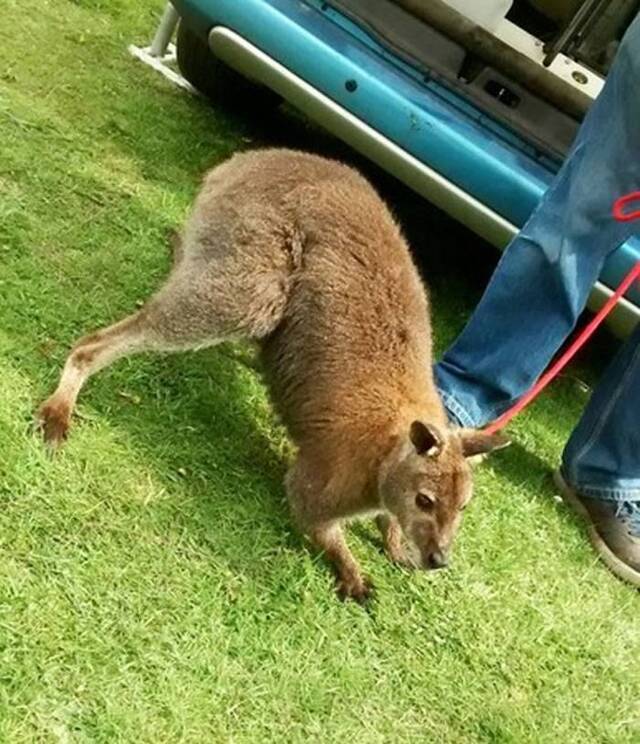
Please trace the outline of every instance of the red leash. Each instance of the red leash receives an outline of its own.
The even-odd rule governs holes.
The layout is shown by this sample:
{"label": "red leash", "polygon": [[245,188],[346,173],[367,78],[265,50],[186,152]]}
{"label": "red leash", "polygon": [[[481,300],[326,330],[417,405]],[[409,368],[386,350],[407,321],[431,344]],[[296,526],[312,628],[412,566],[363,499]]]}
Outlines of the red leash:
{"label": "red leash", "polygon": [[[543,374],[532,388],[513,406],[485,428],[484,433],[493,434],[500,430],[541,393],[544,388],[554,379],[584,345],[613,309],[618,301],[640,275],[640,261],[638,261],[627,274],[614,293],[596,315],[580,333],[556,362]],[[640,218],[640,208],[628,212],[626,208],[629,204],[640,201],[640,191],[623,196],[616,201],[613,208],[613,216],[617,221],[626,222]]]}

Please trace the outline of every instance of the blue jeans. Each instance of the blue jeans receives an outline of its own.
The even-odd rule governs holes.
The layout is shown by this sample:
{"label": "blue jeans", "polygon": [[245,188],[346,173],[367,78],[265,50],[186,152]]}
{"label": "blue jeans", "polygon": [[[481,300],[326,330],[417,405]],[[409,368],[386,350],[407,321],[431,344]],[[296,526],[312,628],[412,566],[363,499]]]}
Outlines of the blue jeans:
{"label": "blue jeans", "polygon": [[[603,89],[585,119],[565,163],[530,218],[503,255],[485,293],[465,329],[436,367],[436,379],[450,416],[463,426],[481,427],[505,411],[532,386],[575,325],[608,256],[639,229],[638,222],[617,223],[611,216],[614,199],[640,188],[640,15],[627,31]],[[640,501],[640,327],[626,343],[601,380],[563,454],[563,473],[569,482],[587,496],[624,501]]]}

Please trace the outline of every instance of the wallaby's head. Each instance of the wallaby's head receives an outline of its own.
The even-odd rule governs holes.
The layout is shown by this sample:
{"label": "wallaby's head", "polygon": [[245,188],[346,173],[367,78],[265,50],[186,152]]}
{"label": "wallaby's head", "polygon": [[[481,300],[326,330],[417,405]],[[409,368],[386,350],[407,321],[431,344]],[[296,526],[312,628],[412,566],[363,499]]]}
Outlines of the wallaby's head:
{"label": "wallaby's head", "polygon": [[472,475],[468,458],[505,446],[510,442],[500,435],[488,435],[478,431],[443,428],[414,420],[405,436],[401,437],[383,463],[380,471],[379,488],[382,506],[398,519],[417,565],[424,568],[442,568],[447,565],[450,548],[461,521],[462,512],[472,496]]}

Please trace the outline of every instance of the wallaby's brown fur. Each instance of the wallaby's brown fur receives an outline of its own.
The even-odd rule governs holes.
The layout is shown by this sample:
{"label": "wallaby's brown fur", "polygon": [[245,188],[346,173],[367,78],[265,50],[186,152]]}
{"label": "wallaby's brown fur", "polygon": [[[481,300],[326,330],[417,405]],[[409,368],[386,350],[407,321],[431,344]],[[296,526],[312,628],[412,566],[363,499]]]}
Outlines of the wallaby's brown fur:
{"label": "wallaby's brown fur", "polygon": [[138,313],[79,341],[66,361],[59,387],[38,412],[46,440],[54,445],[65,437],[79,390],[90,375],[123,355],[149,350],[168,351],[206,347],[228,339],[251,338],[260,343],[273,402],[299,451],[286,479],[286,487],[295,523],[335,563],[341,595],[363,600],[370,588],[345,542],[341,524],[346,519],[369,513],[377,515],[387,551],[393,560],[406,561],[405,540],[412,549],[414,560],[428,568],[443,566],[463,508],[471,494],[471,474],[464,456],[487,451],[499,443],[498,439],[450,429],[432,377],[432,345],[427,296],[398,227],[387,208],[366,180],[349,167],[317,156],[285,150],[264,150],[237,155],[208,173],[175,252],[176,262],[166,283]]}

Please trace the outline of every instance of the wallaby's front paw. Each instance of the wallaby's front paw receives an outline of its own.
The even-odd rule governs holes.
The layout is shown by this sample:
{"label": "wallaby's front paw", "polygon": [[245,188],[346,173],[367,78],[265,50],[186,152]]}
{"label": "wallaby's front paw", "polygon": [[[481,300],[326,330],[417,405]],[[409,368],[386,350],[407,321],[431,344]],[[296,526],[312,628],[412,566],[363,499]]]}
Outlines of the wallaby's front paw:
{"label": "wallaby's front paw", "polygon": [[337,589],[338,597],[343,600],[351,599],[361,604],[365,603],[373,596],[374,588],[370,580],[359,575],[354,576],[342,577],[338,580]]}
{"label": "wallaby's front paw", "polygon": [[385,553],[390,562],[397,566],[408,569],[413,569],[417,568],[417,562],[413,559],[405,548],[401,546],[385,546]]}
{"label": "wallaby's front paw", "polygon": [[384,544],[384,552],[390,562],[396,565],[408,567],[412,567],[414,565],[399,533],[394,534],[387,534]]}
{"label": "wallaby's front paw", "polygon": [[415,564],[406,547],[401,527],[397,519],[388,514],[381,514],[375,519],[382,535],[384,552],[387,557],[393,564],[409,568],[414,568]]}
{"label": "wallaby's front paw", "polygon": [[55,401],[48,400],[39,409],[36,416],[36,424],[37,428],[41,433],[46,444],[50,447],[54,449],[58,447],[63,443],[67,436],[70,425],[70,412],[68,406]]}

